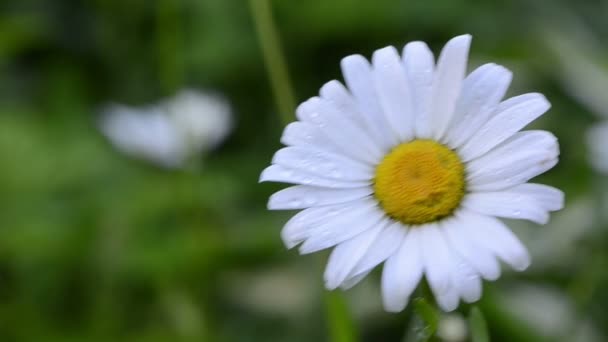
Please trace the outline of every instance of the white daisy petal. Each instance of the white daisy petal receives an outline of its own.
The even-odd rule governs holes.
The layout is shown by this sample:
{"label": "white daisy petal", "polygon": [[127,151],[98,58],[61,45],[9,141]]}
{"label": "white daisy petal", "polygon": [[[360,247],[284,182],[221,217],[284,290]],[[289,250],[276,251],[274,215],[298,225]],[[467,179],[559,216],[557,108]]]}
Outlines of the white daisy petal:
{"label": "white daisy petal", "polygon": [[369,272],[372,269],[395,253],[402,244],[406,234],[407,234],[408,228],[399,222],[395,222],[387,218],[384,225],[385,227],[372,243],[365,254],[353,269],[348,277],[356,277],[360,274]]}
{"label": "white daisy petal", "polygon": [[374,177],[374,167],[330,152],[309,149],[302,147],[285,147],[276,152],[272,160],[272,164],[277,164],[287,168],[292,168],[300,170],[310,174],[338,180],[368,181]]}
{"label": "white daisy petal", "polygon": [[296,114],[299,120],[310,123],[318,127],[325,135],[330,140],[346,154],[355,159],[364,162],[375,164],[382,158],[383,152],[379,146],[371,139],[368,133],[342,113],[330,102],[317,97],[313,97],[300,105],[296,110]]}
{"label": "white daisy petal", "polygon": [[309,208],[301,211],[292,217],[285,225],[281,233],[281,236],[287,248],[292,248],[307,238],[313,233],[315,228],[321,223],[331,220],[338,216],[347,214],[356,208],[356,207],[361,205],[361,201],[357,200],[346,203],[317,207]]}
{"label": "white daisy petal", "polygon": [[406,306],[410,296],[417,286],[421,279],[423,273],[423,269],[420,249],[424,247],[420,244],[421,240],[421,231],[418,229],[412,229],[406,236],[401,247],[385,262],[382,277],[382,297],[385,310],[391,312],[401,312]]}
{"label": "white daisy petal", "polygon": [[557,140],[551,133],[543,131],[526,131],[517,133],[498,147],[479,158],[467,164],[467,178],[469,185],[469,191],[490,191],[503,189],[526,182],[531,178],[548,170],[556,164],[559,151]]}
{"label": "white daisy petal", "polygon": [[550,104],[542,94],[535,93],[531,93],[511,98],[501,103],[496,110],[494,116],[479,129],[459,150],[462,159],[466,162],[482,155],[510,137],[543,114],[550,108]]}
{"label": "white daisy petal", "polygon": [[448,312],[454,311],[458,307],[459,301],[459,291],[458,287],[451,287],[444,292],[440,294],[435,293],[435,297],[438,305],[443,311]]}
{"label": "white daisy petal", "polygon": [[460,214],[463,218],[469,224],[465,227],[472,238],[474,238],[482,245],[492,251],[495,255],[508,264],[514,269],[518,271],[526,270],[530,263],[530,256],[526,249],[516,236],[501,222],[496,218],[478,214],[468,211],[463,210]]}
{"label": "white daisy petal", "polygon": [[363,118],[353,98],[346,88],[337,80],[332,80],[322,86],[319,93],[322,98],[333,103],[336,108],[345,115],[350,117],[354,121],[360,125]]}
{"label": "white daisy petal", "polygon": [[480,66],[464,79],[461,95],[456,105],[455,113],[450,127],[444,140],[450,147],[455,148],[460,146],[478,130],[482,125],[486,123],[504,96],[512,79],[512,73],[502,66],[491,63]]}
{"label": "white daisy petal", "polygon": [[306,122],[297,121],[289,124],[284,129],[281,139],[281,143],[288,146],[298,146],[307,147],[312,149],[329,151],[331,152],[344,154],[331,140],[326,137],[322,131],[318,127]]}
{"label": "white daisy petal", "polygon": [[374,132],[366,123],[365,115],[361,113],[358,105],[353,97],[343,85],[339,81],[333,80],[328,82],[321,87],[320,92],[321,97],[325,100],[332,103],[339,111],[350,118],[358,127],[367,132],[370,137],[374,138]]}
{"label": "white daisy petal", "polygon": [[524,183],[509,189],[510,191],[531,197],[543,208],[548,211],[556,211],[562,209],[564,206],[564,193],[560,190],[550,186],[532,183]]}
{"label": "white daisy petal", "polygon": [[376,227],[380,222],[384,216],[384,212],[377,208],[375,201],[371,200],[363,200],[353,206],[352,211],[333,218],[320,223],[312,230],[310,235],[306,241],[301,245],[299,250],[301,254],[307,254],[322,250],[336,245],[352,238],[362,232]]}
{"label": "white daisy petal", "polygon": [[357,55],[351,55],[342,59],[341,64],[344,79],[349,89],[355,98],[360,109],[360,113],[363,114],[365,125],[371,133],[371,134],[384,151],[388,151],[398,142],[392,134],[386,134],[390,128],[385,118],[374,86],[372,69],[368,62],[363,56]]}
{"label": "white daisy petal", "polygon": [[438,227],[437,224],[430,223],[420,227],[412,228],[411,231],[420,229],[420,241],[425,274],[431,288],[436,295],[443,294],[450,288],[450,275],[449,273],[451,256],[449,252],[449,248]]}
{"label": "white daisy petal", "polygon": [[415,136],[419,138],[430,138],[432,135],[432,129],[429,112],[431,104],[431,99],[433,88],[434,64],[434,58],[433,54],[424,42],[411,42],[404,47],[403,54],[403,62],[410,85],[411,96],[415,119],[414,127],[415,131]]}
{"label": "white daisy petal", "polygon": [[268,209],[273,210],[282,210],[301,209],[316,206],[322,206],[330,204],[337,204],[367,197],[373,193],[373,189],[369,186],[357,188],[341,189],[334,189],[303,185],[297,185],[282,190],[273,194],[270,198],[268,204]]}
{"label": "white daisy petal", "polygon": [[466,303],[473,303],[480,299],[482,291],[481,279],[476,271],[468,264],[458,256],[456,254],[454,260],[456,264],[456,267],[453,274],[454,276],[454,281],[458,289],[459,295]]}
{"label": "white daisy petal", "polygon": [[394,47],[390,46],[376,51],[373,55],[373,72],[376,89],[381,106],[389,124],[399,141],[407,141],[412,139],[414,135],[414,114],[412,104],[412,97],[405,71],[398,53]]}
{"label": "white daisy petal", "polygon": [[526,219],[539,224],[546,224],[549,219],[549,213],[540,204],[532,198],[519,193],[508,190],[493,192],[480,192],[468,194],[463,201],[462,205],[463,207],[481,214],[516,219]]}
{"label": "white daisy petal", "polygon": [[346,290],[350,289],[356,285],[368,275],[371,271],[370,269],[370,271],[359,274],[354,277],[347,278],[340,286],[341,289]]}
{"label": "white daisy petal", "polygon": [[483,246],[478,244],[473,240],[468,237],[468,232],[464,226],[470,224],[459,215],[457,215],[452,218],[442,222],[441,227],[443,233],[446,237],[450,245],[466,262],[470,263],[477,272],[482,275],[485,279],[493,281],[499,278],[501,272],[499,263],[488,249]]}
{"label": "white daisy petal", "polygon": [[488,167],[503,168],[512,162],[507,157],[517,153],[532,151],[537,152],[549,152],[556,157],[559,151],[556,137],[551,133],[544,131],[533,130],[531,131],[525,131],[516,133],[511,137],[495,148],[482,156],[466,163],[467,173],[470,177],[474,177],[487,171]]}
{"label": "white daisy petal", "polygon": [[328,290],[332,290],[340,286],[348,276],[351,271],[366,252],[378,234],[382,231],[383,227],[378,225],[365,231],[351,239],[344,242],[336,246],[333,250],[329,258],[324,275],[325,285]]}
{"label": "white daisy petal", "polygon": [[284,167],[279,165],[272,165],[263,170],[259,182],[264,182],[269,181],[289,183],[331,188],[357,188],[369,186],[370,182],[368,181],[356,181],[338,180],[311,174],[298,169]]}
{"label": "white daisy petal", "polygon": [[438,59],[433,85],[432,100],[430,114],[430,118],[433,132],[433,136],[437,141],[443,136],[452,118],[457,100],[460,94],[463,79],[465,75],[468,55],[471,39],[471,35],[461,35],[450,40],[443,49]]}

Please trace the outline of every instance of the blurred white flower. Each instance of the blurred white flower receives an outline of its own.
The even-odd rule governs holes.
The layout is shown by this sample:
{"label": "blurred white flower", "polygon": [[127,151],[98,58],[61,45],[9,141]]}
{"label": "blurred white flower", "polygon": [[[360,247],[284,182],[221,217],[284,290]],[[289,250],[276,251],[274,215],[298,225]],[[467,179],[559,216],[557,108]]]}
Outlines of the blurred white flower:
{"label": "blurred white flower", "polygon": [[583,341],[588,342],[599,341],[597,331],[593,325],[577,310],[569,295],[558,288],[528,284],[520,284],[504,290],[498,298],[498,304],[522,323],[533,329],[538,333],[552,341]]}
{"label": "blurred white flower", "polygon": [[558,76],[564,89],[580,104],[603,121],[593,126],[587,133],[587,138],[589,153],[588,158],[591,165],[599,172],[608,173],[608,120],[608,96],[605,95],[608,88],[608,68],[604,67],[602,61],[605,57],[595,46],[603,46],[601,43],[580,19],[570,14],[560,13],[559,25],[549,23],[543,31],[543,39],[556,59],[561,71]]}
{"label": "blurred white flower", "polygon": [[110,105],[103,110],[100,122],[100,128],[103,133],[116,148],[131,156],[147,160],[163,167],[172,168],[183,167],[188,160],[200,153],[211,150],[219,145],[231,131],[232,125],[232,114],[229,105],[223,98],[213,95],[192,90],[183,90],[172,98],[162,101],[158,104],[139,108],[116,104]]}
{"label": "blurred white flower", "polygon": [[230,272],[225,274],[221,285],[234,301],[248,310],[266,314],[274,314],[292,316],[299,316],[310,311],[315,304],[314,289],[317,283],[315,279],[311,277],[302,269],[298,267],[291,267],[287,268],[272,268],[255,272]]}
{"label": "blurred white flower", "polygon": [[439,322],[437,334],[443,341],[450,342],[461,342],[466,340],[468,336],[468,331],[467,322],[461,314],[457,313],[450,313],[452,314],[443,315]]}
{"label": "blurred white flower", "polygon": [[592,126],[587,133],[587,144],[589,148],[589,161],[596,170],[603,173],[608,173],[608,121],[603,121]]}

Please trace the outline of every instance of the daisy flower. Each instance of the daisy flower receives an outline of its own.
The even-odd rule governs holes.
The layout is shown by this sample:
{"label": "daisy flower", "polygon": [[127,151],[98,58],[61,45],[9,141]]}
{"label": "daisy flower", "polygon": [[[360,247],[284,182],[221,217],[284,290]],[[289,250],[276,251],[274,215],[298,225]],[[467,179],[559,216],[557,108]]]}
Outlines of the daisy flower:
{"label": "daisy flower", "polygon": [[346,87],[334,79],[320,89],[320,96],[309,99],[297,108],[297,121],[286,126],[281,140],[286,146],[275,154],[271,165],[262,172],[260,180],[297,184],[272,195],[268,204],[269,209],[287,210],[302,209],[283,228],[282,237],[288,249],[300,244],[300,254],[310,253],[333,247],[324,276],[327,289],[348,288],[356,284],[378,265],[384,262],[381,289],[385,310],[395,312],[403,310],[422,277],[426,278],[438,304],[445,312],[457,309],[460,299],[472,303],[481,297],[483,279],[496,280],[500,275],[499,259],[521,272],[530,264],[529,254],[517,237],[496,217],[524,219],[543,224],[549,220],[549,212],[563,208],[563,192],[552,187],[526,182],[557,164],[559,151],[556,137],[545,131],[519,131],[551,107],[542,94],[532,93],[502,100],[512,78],[511,71],[492,63],[483,65],[465,77],[471,35],[462,35],[449,40],[435,63],[433,54],[424,42],[408,42],[401,57],[393,46],[374,51],[371,64],[361,55],[348,56],[341,61]]}
{"label": "daisy flower", "polygon": [[129,155],[150,161],[160,166],[168,168],[176,168],[183,167],[188,160],[198,153],[211,150],[221,143],[231,131],[232,125],[232,117],[230,107],[224,99],[214,95],[199,92],[192,90],[182,90],[173,97],[157,104],[139,108],[116,104],[108,106],[102,113],[100,124],[100,128],[104,135],[120,150]]}

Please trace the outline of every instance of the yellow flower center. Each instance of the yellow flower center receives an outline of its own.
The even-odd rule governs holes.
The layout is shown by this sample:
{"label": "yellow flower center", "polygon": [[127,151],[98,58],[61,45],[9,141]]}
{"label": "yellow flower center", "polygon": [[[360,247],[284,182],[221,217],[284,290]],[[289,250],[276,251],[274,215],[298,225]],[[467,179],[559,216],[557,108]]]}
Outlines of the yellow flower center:
{"label": "yellow flower center", "polygon": [[452,214],[459,205],[465,193],[465,182],[464,167],[459,157],[455,152],[443,145],[431,140],[415,140],[397,146],[380,162],[376,169],[374,187],[375,195],[384,211],[392,218],[411,225],[416,225],[436,221]]}

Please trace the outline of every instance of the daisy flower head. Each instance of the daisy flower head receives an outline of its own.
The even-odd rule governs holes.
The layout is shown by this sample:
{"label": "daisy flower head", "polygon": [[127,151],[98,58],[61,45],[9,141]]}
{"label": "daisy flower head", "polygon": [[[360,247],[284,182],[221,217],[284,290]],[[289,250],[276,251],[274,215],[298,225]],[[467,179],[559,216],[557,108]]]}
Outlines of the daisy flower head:
{"label": "daisy flower head", "polygon": [[406,45],[401,56],[393,46],[375,51],[370,63],[360,55],[347,56],[341,63],[346,86],[335,80],[326,83],[317,95],[297,107],[297,121],[286,126],[281,140],[286,146],[274,155],[271,165],[262,172],[260,180],[296,184],[272,195],[268,204],[269,209],[284,210],[302,209],[283,227],[282,238],[289,249],[301,243],[299,250],[304,254],[333,247],[324,276],[327,289],[348,288],[356,284],[378,265],[384,262],[381,285],[384,308],[388,311],[402,311],[424,275],[440,308],[446,311],[457,309],[460,299],[471,303],[480,299],[482,288],[481,279],[494,280],[500,276],[500,259],[516,270],[525,270],[530,263],[529,254],[517,237],[496,217],[525,219],[542,224],[548,222],[549,212],[563,208],[563,194],[560,190],[527,181],[557,165],[559,151],[557,140],[549,131],[519,131],[547,111],[551,105],[542,94],[530,93],[503,100],[513,75],[506,68],[492,63],[484,64],[465,77],[471,35],[462,35],[448,41],[435,63],[433,54],[424,42],[411,42]]}

